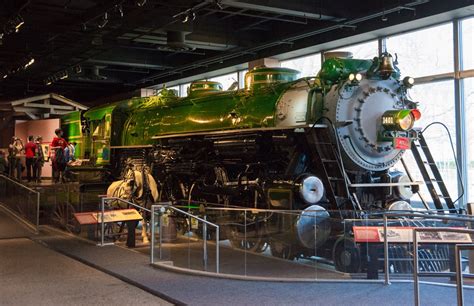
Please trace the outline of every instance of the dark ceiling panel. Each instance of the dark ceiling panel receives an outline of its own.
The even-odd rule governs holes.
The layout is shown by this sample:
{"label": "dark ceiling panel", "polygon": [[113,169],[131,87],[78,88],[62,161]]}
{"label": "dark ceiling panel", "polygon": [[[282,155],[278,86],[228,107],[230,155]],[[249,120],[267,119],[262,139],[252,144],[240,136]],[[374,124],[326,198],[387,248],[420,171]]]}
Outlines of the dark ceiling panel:
{"label": "dark ceiling panel", "polygon": [[[230,66],[261,57],[274,55],[386,27],[470,5],[472,0],[419,0],[382,1],[378,0],[357,1],[303,0],[294,1],[280,0],[146,0],[85,0],[20,0],[16,1],[0,0],[0,99],[14,98],[49,92],[56,92],[83,102],[91,101],[106,96]],[[18,15],[25,21],[17,33],[7,33],[8,27]],[[32,58],[36,60],[27,70],[18,68]],[[389,15],[389,22],[383,22],[379,16],[383,13]]]}

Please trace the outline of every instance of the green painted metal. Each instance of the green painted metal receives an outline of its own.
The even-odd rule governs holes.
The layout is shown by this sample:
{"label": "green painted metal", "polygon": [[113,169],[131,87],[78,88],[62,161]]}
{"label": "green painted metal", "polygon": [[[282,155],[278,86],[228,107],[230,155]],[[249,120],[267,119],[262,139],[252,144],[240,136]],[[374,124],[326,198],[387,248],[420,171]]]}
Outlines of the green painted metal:
{"label": "green painted metal", "polygon": [[76,158],[85,156],[87,150],[89,145],[89,138],[83,134],[82,130],[81,117],[81,111],[75,111],[64,115],[61,119],[61,129],[63,130],[65,138],[69,142],[76,142],[76,146],[75,155]]}
{"label": "green painted metal", "polygon": [[167,101],[165,105],[155,105],[151,104],[142,106],[132,113],[125,124],[122,136],[122,145],[142,145],[154,143],[153,137],[170,134],[209,131],[241,128],[266,127],[274,125],[274,114],[276,102],[280,96],[292,83],[285,83],[250,91],[243,90],[210,93],[200,96],[190,96],[185,98]]}
{"label": "green painted metal", "polygon": [[[151,145],[157,142],[156,138],[166,135],[232,129],[240,129],[275,126],[275,118],[276,107],[281,96],[292,86],[297,83],[298,71],[285,68],[277,68],[257,67],[246,74],[246,89],[234,91],[222,91],[222,87],[218,82],[199,81],[192,84],[189,97],[183,98],[177,97],[172,90],[163,89],[159,95],[145,98],[133,98],[93,108],[83,114],[89,125],[90,134],[86,135],[90,141],[89,154],[97,158],[97,164],[102,165],[109,163],[111,147]],[[372,60],[331,58],[324,62],[321,70],[316,78],[305,78],[311,91],[310,98],[315,97],[315,106],[311,106],[308,100],[308,110],[312,110],[307,116],[307,122],[315,122],[323,113],[323,98],[329,86],[346,80],[350,73],[366,72],[376,62]],[[80,115],[71,115],[63,117],[63,124],[68,126],[69,134],[74,136],[79,134],[80,129],[71,122]],[[87,150],[82,150],[80,154],[85,154]]]}
{"label": "green painted metal", "polygon": [[349,59],[343,58],[330,58],[324,62],[320,71],[318,77],[323,80],[325,84],[330,85],[334,84],[347,79],[349,74],[362,72],[368,70],[372,66],[373,62],[372,60]]}

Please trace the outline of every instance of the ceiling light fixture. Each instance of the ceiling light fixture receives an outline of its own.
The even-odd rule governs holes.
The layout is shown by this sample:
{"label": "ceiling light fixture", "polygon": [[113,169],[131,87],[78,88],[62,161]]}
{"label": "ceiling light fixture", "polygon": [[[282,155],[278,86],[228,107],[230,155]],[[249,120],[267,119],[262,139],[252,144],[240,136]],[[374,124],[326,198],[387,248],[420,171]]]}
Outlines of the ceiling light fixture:
{"label": "ceiling light fixture", "polygon": [[15,32],[18,32],[21,27],[24,23],[24,22],[23,18],[19,15],[18,15],[13,19],[13,23],[15,28]]}
{"label": "ceiling light fixture", "polygon": [[117,4],[119,5],[116,5],[116,9],[118,12],[120,17],[123,18],[124,15],[123,8],[121,4]]}
{"label": "ceiling light fixture", "polygon": [[59,79],[62,80],[68,78],[68,73],[67,71],[63,71],[59,76]]}
{"label": "ceiling light fixture", "polygon": [[76,74],[80,74],[82,72],[82,68],[81,65],[77,65],[74,67],[74,71]]}
{"label": "ceiling light fixture", "polygon": [[98,27],[102,29],[103,28],[105,27],[108,22],[108,13],[106,12],[105,11],[104,15],[101,20],[98,24]]}
{"label": "ceiling light fixture", "polygon": [[35,59],[34,58],[30,58],[29,61],[28,59],[24,66],[24,69],[26,69],[30,66],[35,62]]}
{"label": "ceiling light fixture", "polygon": [[136,3],[137,6],[142,7],[146,4],[147,0],[137,0]]}
{"label": "ceiling light fixture", "polygon": [[186,23],[190,20],[194,21],[196,19],[196,15],[195,12],[191,11],[189,11],[185,13],[182,16],[182,23]]}

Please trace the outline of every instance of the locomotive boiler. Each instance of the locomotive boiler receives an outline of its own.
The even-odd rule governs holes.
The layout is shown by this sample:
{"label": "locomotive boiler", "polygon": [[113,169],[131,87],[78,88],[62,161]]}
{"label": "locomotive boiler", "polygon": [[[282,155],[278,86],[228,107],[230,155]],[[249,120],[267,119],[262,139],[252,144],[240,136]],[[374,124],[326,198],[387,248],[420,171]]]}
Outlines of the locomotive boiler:
{"label": "locomotive boiler", "polygon": [[[361,266],[341,257],[350,244],[356,246],[345,234],[342,223],[344,219],[360,217],[360,212],[411,209],[410,199],[418,187],[403,172],[391,170],[418,135],[414,125],[421,115],[415,102],[408,98],[407,91],[414,84],[411,77],[402,78],[390,54],[386,53],[369,60],[327,55],[317,77],[298,78],[298,71],[285,68],[256,67],[245,75],[245,89],[224,92],[220,83],[208,81],[192,82],[187,98],[179,98],[173,90],[163,89],[158,96],[131,99],[93,108],[87,111],[68,114],[62,119],[62,126],[69,140],[78,142],[77,157],[93,159],[96,165],[110,170],[112,176],[118,177],[126,164],[132,162],[138,167],[148,166],[159,186],[160,200],[191,208],[199,206],[198,213],[207,207],[236,207],[254,209],[260,212],[290,212],[286,215],[267,213],[247,214],[237,210],[231,214],[209,214],[208,219],[222,225],[233,246],[261,252],[269,245],[273,255],[286,258],[307,256],[319,255],[333,259],[340,271],[359,271]],[[243,230],[247,241],[243,242]]]}

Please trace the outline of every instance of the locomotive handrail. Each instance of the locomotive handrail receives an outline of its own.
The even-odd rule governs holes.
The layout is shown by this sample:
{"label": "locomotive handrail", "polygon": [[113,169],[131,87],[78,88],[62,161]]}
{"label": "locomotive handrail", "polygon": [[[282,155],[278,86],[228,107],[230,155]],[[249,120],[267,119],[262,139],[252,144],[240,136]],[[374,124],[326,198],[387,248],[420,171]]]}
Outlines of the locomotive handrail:
{"label": "locomotive handrail", "polygon": [[29,187],[16,181],[5,175],[1,174],[0,173],[0,178],[6,179],[8,181],[15,184],[20,187],[27,190],[32,193],[36,194],[36,220],[35,229],[37,233],[39,232],[40,206],[40,192]]}
{"label": "locomotive handrail", "polygon": [[353,183],[349,184],[349,187],[385,187],[404,186],[408,186],[421,185],[425,184],[424,182],[420,181],[416,181],[414,182],[410,182],[390,183]]}

